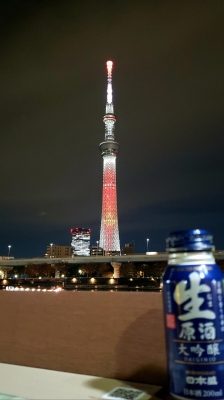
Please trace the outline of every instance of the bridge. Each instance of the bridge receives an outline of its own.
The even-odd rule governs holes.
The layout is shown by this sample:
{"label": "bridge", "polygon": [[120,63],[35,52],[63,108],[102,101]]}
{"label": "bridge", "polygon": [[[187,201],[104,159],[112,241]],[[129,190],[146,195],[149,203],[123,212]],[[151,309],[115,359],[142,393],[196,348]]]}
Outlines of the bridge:
{"label": "bridge", "polygon": [[[146,262],[152,262],[167,261],[168,257],[168,253],[164,252],[156,253],[152,253],[138,254],[129,255],[103,256],[77,256],[65,258],[28,258],[12,259],[5,257],[4,259],[0,259],[0,266],[9,267],[22,266],[30,264],[58,264],[62,263],[67,264],[78,264],[101,263],[116,263],[139,262],[143,263]],[[213,253],[216,260],[224,260],[224,251],[217,251]]]}

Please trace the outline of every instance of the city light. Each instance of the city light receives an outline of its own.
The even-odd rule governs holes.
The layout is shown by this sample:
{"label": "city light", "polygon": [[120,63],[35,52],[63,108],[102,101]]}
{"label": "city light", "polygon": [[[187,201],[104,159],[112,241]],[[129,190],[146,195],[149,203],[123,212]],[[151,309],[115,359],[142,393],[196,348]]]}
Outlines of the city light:
{"label": "city light", "polygon": [[72,241],[71,245],[73,250],[73,254],[75,255],[82,256],[90,256],[90,237],[91,229],[77,228],[75,229],[71,229],[70,231],[72,235]]}
{"label": "city light", "polygon": [[50,256],[52,259],[52,249],[53,243],[50,243],[51,250],[50,251]]}
{"label": "city light", "polygon": [[10,257],[10,250],[12,246],[10,245],[8,245],[8,257]]}

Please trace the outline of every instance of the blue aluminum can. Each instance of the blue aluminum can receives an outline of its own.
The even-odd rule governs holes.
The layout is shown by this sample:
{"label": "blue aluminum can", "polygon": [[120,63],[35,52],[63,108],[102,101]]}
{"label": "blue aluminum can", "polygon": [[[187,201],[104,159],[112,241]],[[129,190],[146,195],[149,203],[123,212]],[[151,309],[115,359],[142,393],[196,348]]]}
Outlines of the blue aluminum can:
{"label": "blue aluminum can", "polygon": [[215,261],[212,251],[213,243],[211,234],[207,230],[194,229],[196,230],[172,232],[167,240],[167,249],[169,253],[168,266],[163,277],[163,292],[165,323],[168,368],[170,387],[170,392],[176,399],[209,399],[224,400],[224,313],[222,279],[222,273]]}

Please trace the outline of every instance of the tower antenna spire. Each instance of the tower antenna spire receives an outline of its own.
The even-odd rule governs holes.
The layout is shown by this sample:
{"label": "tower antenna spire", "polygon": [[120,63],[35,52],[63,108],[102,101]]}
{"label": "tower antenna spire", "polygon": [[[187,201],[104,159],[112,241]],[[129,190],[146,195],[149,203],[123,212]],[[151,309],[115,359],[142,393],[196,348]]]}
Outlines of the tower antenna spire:
{"label": "tower antenna spire", "polygon": [[105,124],[105,140],[114,140],[114,127],[116,120],[116,118],[114,114],[113,95],[112,84],[112,76],[113,62],[108,60],[106,64],[107,68],[107,96],[106,109],[106,113],[103,119],[103,121]]}
{"label": "tower antenna spire", "polygon": [[107,64],[107,104],[109,104],[113,103],[112,92],[112,76],[113,62],[111,61],[107,61],[106,66]]}
{"label": "tower antenna spire", "polygon": [[106,64],[107,72],[107,92],[106,113],[103,119],[105,126],[105,141],[99,145],[103,160],[103,180],[102,203],[101,229],[100,234],[100,247],[103,248],[106,253],[120,253],[120,246],[118,225],[117,206],[116,176],[116,160],[119,150],[119,144],[114,139],[114,127],[116,120],[114,113],[112,81],[112,76],[113,62],[108,60]]}

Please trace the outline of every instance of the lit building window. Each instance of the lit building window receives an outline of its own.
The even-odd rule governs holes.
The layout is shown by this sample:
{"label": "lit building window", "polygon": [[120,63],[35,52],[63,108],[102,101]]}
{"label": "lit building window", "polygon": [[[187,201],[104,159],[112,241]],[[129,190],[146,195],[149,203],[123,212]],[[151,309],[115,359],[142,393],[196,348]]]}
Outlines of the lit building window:
{"label": "lit building window", "polygon": [[77,228],[75,229],[71,229],[72,239],[72,243],[71,243],[73,254],[79,256],[90,256],[90,236],[91,230],[89,229],[81,228]]}

